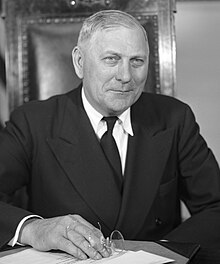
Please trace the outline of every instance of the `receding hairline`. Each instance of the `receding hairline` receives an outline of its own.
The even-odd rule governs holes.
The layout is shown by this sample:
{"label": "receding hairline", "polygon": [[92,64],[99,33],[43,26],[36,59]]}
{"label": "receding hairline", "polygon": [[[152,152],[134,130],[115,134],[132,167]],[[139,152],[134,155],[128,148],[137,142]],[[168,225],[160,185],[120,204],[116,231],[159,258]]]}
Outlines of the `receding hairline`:
{"label": "receding hairline", "polygon": [[112,29],[122,27],[130,29],[136,29],[134,28],[141,30],[143,34],[146,41],[147,43],[148,41],[147,34],[145,30],[141,24],[131,15],[122,11],[116,10],[103,10],[94,14],[86,19],[85,20],[80,31],[77,45],[80,46],[82,45],[92,38],[93,35],[96,31],[108,29]]}

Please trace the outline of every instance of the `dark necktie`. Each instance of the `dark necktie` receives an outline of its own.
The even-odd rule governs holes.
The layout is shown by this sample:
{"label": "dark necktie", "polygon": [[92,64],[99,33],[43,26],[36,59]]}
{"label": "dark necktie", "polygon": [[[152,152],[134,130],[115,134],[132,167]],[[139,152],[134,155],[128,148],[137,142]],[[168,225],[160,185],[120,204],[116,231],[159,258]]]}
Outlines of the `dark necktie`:
{"label": "dark necktie", "polygon": [[110,164],[117,175],[119,177],[117,177],[120,185],[121,187],[122,181],[122,172],[121,161],[117,145],[114,138],[112,134],[113,128],[117,119],[119,119],[115,116],[110,116],[112,117],[103,117],[102,121],[103,120],[105,120],[107,123],[107,130],[103,135],[100,141],[101,145],[106,156]]}

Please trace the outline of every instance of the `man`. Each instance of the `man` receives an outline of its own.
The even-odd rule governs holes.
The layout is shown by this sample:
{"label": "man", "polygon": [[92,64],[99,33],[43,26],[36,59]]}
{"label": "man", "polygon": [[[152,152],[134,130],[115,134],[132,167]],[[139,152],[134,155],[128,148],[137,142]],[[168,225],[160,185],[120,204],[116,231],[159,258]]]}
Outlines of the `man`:
{"label": "man", "polygon": [[[101,11],[88,18],[84,23],[79,36],[78,45],[73,50],[73,63],[77,74],[82,80],[82,86],[66,94],[57,96],[45,101],[28,103],[14,111],[1,136],[0,142],[0,188],[2,199],[22,186],[27,185],[29,198],[28,211],[2,202],[0,206],[0,245],[19,243],[32,246],[39,250],[60,249],[81,259],[89,257],[96,259],[109,256],[109,252],[103,243],[103,237],[107,237],[115,229],[120,230],[126,239],[137,240],[158,240],[163,239],[180,242],[196,242],[203,246],[220,244],[220,176],[218,165],[212,153],[199,133],[199,128],[189,107],[175,99],[166,96],[142,93],[147,77],[149,54],[148,42],[145,30],[131,15],[118,11]],[[105,149],[102,145],[102,140],[109,127],[103,117],[117,116],[112,133],[120,154],[121,174],[115,171],[114,166],[105,154]],[[192,215],[187,221],[181,223],[179,199],[185,202]]]}

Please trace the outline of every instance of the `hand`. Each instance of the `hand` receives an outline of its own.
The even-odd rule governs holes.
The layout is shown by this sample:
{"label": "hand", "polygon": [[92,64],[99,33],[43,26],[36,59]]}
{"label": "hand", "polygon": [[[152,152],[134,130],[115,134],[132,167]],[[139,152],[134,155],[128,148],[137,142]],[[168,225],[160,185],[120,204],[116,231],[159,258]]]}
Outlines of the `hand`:
{"label": "hand", "polygon": [[66,216],[57,217],[46,219],[29,219],[20,232],[19,242],[26,245],[29,245],[38,250],[43,251],[48,251],[54,249],[61,250],[70,254],[77,258],[82,259],[86,259],[89,257],[97,260],[103,257],[107,257],[111,254],[104,246],[102,242],[104,238],[100,230],[96,228],[80,216],[78,215],[68,215]]}

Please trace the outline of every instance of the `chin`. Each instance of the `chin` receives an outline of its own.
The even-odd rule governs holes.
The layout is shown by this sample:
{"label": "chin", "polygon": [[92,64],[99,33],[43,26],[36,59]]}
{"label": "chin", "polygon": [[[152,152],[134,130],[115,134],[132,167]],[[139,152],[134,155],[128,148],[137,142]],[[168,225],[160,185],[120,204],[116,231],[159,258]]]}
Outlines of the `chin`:
{"label": "chin", "polygon": [[109,112],[110,115],[117,115],[117,116],[121,114],[129,108],[129,106],[125,107],[115,107],[111,108],[111,110]]}
{"label": "chin", "polygon": [[134,101],[132,97],[132,99],[128,99],[127,97],[126,101],[123,97],[123,99],[121,98],[115,97],[113,98],[109,98],[108,102],[105,103],[107,103],[106,105],[108,106],[109,114],[111,113],[112,114],[118,115],[122,113],[126,110],[132,105]]}

